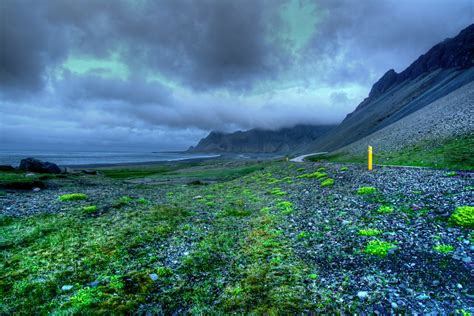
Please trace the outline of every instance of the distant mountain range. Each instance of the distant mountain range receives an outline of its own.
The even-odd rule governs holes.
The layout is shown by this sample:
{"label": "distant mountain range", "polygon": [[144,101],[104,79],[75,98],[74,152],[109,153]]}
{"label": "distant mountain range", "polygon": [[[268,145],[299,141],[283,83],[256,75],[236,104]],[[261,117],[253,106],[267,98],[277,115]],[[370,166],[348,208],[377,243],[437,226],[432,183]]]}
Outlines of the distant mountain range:
{"label": "distant mountain range", "polygon": [[[468,84],[474,81],[474,23],[461,31],[456,37],[447,39],[433,47],[415,61],[404,71],[397,73],[392,69],[386,72],[373,86],[367,98],[337,126],[299,126],[273,131],[253,130],[228,134],[212,132],[189,150],[196,152],[293,152],[302,153],[306,152],[343,150],[358,142],[360,146],[352,146],[350,150],[363,150],[369,142],[377,142],[376,138],[388,134],[380,132],[396,122],[399,128],[405,129],[404,133],[399,133],[399,139],[388,142],[385,150],[400,149],[400,145],[413,139],[421,141],[426,138],[432,139],[437,137],[441,140],[464,135],[473,135],[474,125],[472,112],[474,107],[472,90],[474,86]],[[433,133],[433,127],[439,126],[446,127],[442,133]],[[456,117],[455,129],[450,128],[445,124]],[[429,111],[419,112],[426,107],[435,114],[428,115]],[[452,111],[440,110],[447,107]]]}
{"label": "distant mountain range", "polygon": [[274,131],[270,130],[254,129],[246,131],[239,131],[232,133],[211,132],[208,136],[200,140],[196,147],[192,147],[187,151],[194,152],[206,152],[253,153],[281,153],[293,151],[312,142],[331,131],[336,126],[321,126],[299,125],[291,128],[285,128]]}

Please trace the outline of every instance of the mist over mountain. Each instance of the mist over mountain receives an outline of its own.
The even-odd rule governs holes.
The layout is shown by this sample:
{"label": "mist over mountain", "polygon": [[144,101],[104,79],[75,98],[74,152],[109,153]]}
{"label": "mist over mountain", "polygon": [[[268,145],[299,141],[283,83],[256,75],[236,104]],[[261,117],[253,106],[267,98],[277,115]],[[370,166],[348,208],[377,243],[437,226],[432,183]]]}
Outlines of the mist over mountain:
{"label": "mist over mountain", "polygon": [[269,130],[255,129],[244,131],[238,131],[233,133],[211,132],[207,137],[200,140],[196,147],[192,147],[187,151],[194,152],[209,152],[216,153],[220,152],[243,153],[283,153],[292,151],[313,141],[330,132],[336,126],[332,125],[323,126],[299,125],[292,128],[285,128],[273,131]]}

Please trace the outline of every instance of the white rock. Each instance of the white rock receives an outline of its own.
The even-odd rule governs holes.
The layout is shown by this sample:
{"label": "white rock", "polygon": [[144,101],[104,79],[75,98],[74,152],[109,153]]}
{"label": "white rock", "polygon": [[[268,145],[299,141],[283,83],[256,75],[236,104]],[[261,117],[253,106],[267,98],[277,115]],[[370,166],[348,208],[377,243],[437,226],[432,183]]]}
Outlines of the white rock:
{"label": "white rock", "polygon": [[73,287],[73,285],[63,285],[61,288],[62,291],[70,291]]}
{"label": "white rock", "polygon": [[368,299],[368,292],[366,291],[359,291],[357,294],[358,297],[362,300],[366,299],[367,297]]}
{"label": "white rock", "polygon": [[149,273],[149,277],[150,277],[152,281],[154,281],[158,280],[158,275],[154,273],[150,274]]}

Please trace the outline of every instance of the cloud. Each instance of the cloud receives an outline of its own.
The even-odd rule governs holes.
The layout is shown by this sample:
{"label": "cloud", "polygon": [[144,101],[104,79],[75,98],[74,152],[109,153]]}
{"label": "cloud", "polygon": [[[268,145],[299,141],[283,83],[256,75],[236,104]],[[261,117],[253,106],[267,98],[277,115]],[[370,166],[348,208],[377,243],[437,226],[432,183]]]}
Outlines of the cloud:
{"label": "cloud", "polygon": [[226,131],[259,127],[276,128],[302,124],[333,124],[338,122],[367,95],[372,83],[390,68],[401,71],[433,45],[447,37],[452,37],[472,21],[472,0],[422,0],[414,1],[272,0],[196,0],[163,0],[159,1],[101,0],[68,1],[58,0],[2,0],[0,4],[3,19],[0,25],[0,120],[3,136],[11,143],[41,143],[37,136],[42,135],[48,144],[63,143],[65,138],[74,138],[76,144],[104,144],[137,147],[156,142],[165,147],[188,146],[208,131],[216,129]]}

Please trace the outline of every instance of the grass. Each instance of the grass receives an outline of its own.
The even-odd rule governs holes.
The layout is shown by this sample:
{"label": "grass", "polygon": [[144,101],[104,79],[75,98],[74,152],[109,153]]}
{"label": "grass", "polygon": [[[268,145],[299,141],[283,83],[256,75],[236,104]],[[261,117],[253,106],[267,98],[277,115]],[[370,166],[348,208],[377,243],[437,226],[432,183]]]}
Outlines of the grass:
{"label": "grass", "polygon": [[[398,165],[428,167],[461,170],[474,170],[474,134],[467,134],[441,142],[437,141],[428,141],[422,142],[416,145],[407,146],[402,151],[395,152],[374,151],[374,163],[385,165]],[[367,163],[366,151],[358,155],[343,153],[320,155],[308,157],[307,159],[314,162],[327,161],[340,162],[363,163]]]}
{"label": "grass", "polygon": [[[288,183],[305,170],[289,169],[285,163],[275,162],[271,164],[241,164],[229,167],[232,171],[222,173],[220,164],[214,169],[204,164],[148,175],[152,177],[186,177],[191,174],[203,177],[220,174],[219,182],[200,186],[190,186],[185,183],[142,186],[139,192],[122,191],[122,183],[117,199],[99,200],[95,194],[93,202],[63,203],[61,213],[15,218],[0,215],[0,314],[138,314],[140,306],[152,309],[151,313],[164,314],[182,313],[193,314],[243,314],[260,315],[297,314],[303,311],[313,311],[318,314],[332,314],[342,310],[353,313],[353,302],[342,301],[340,293],[349,290],[350,282],[341,279],[338,291],[329,290],[323,285],[328,273],[327,264],[343,258],[338,256],[363,256],[353,249],[362,238],[354,238],[347,243],[338,241],[342,250],[322,248],[314,253],[315,260],[300,255],[310,247],[327,246],[325,239],[339,238],[339,232],[347,226],[347,234],[371,237],[362,252],[384,258],[396,244],[374,239],[383,231],[373,228],[356,229],[359,221],[336,207],[334,195],[320,194],[327,203],[328,212],[323,215],[313,211],[311,219],[312,226],[299,225],[304,212],[295,201],[298,195],[293,195],[295,184]],[[118,180],[139,175],[125,172],[116,174]],[[271,178],[277,179],[285,191],[268,184]],[[377,199],[367,206],[374,207],[388,202]],[[345,215],[351,220],[348,226],[339,224]],[[376,227],[371,217],[361,225]],[[317,169],[310,178],[327,172],[322,169]],[[364,202],[379,195],[369,193]],[[107,174],[107,186],[114,178]],[[393,204],[400,211],[402,206]]]}
{"label": "grass", "polygon": [[45,185],[43,181],[48,179],[52,179],[57,177],[56,175],[31,173],[31,174],[27,176],[27,173],[20,171],[0,171],[0,188],[13,189],[26,190],[30,190],[34,187],[38,187],[43,188]]}
{"label": "grass", "polygon": [[60,195],[58,199],[63,202],[72,201],[82,200],[86,200],[88,198],[86,194],[80,193],[73,193],[69,194]]}
{"label": "grass", "polygon": [[364,252],[371,255],[382,257],[384,257],[388,255],[389,250],[396,248],[394,244],[387,242],[379,240],[371,240],[367,245]]}
{"label": "grass", "polygon": [[474,206],[459,206],[461,207],[457,207],[450,217],[449,222],[454,225],[468,228],[473,229],[474,229]]}

